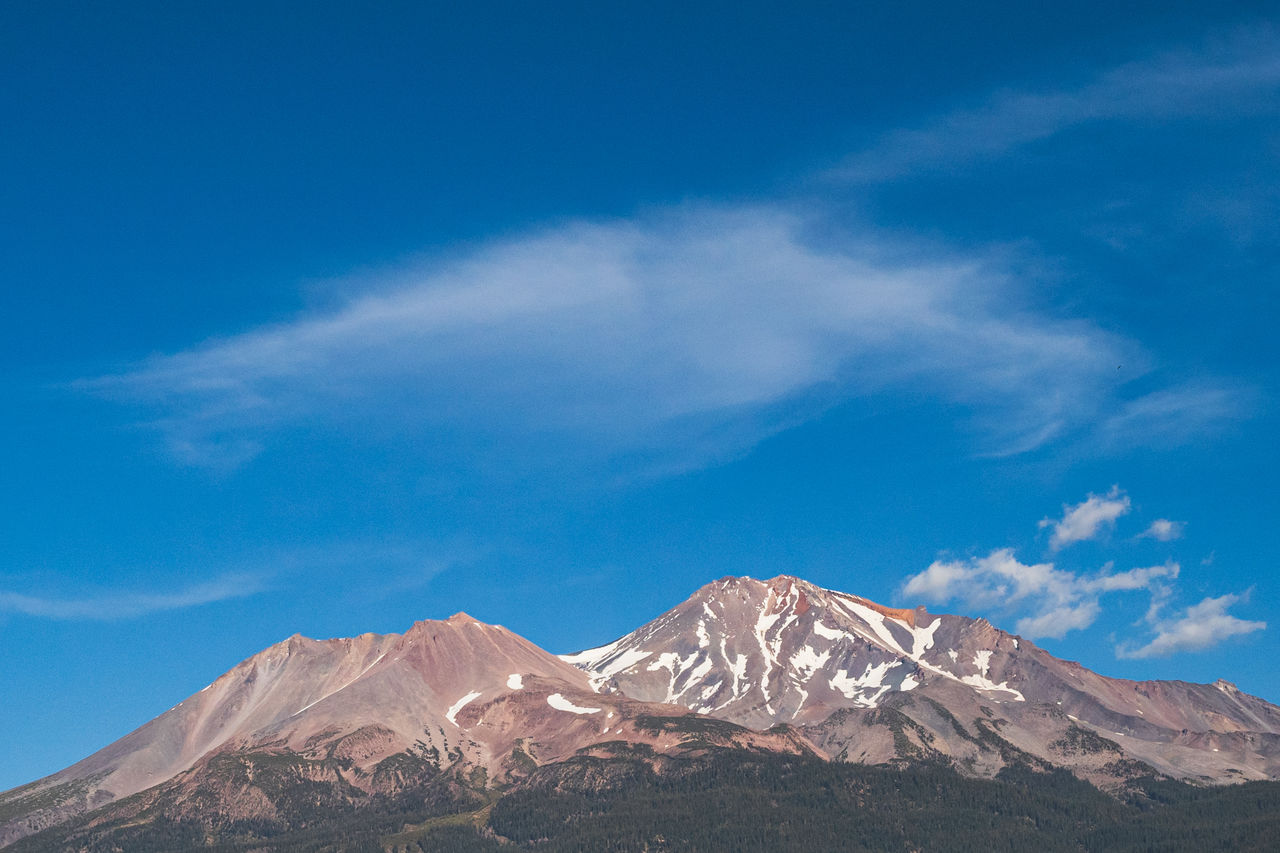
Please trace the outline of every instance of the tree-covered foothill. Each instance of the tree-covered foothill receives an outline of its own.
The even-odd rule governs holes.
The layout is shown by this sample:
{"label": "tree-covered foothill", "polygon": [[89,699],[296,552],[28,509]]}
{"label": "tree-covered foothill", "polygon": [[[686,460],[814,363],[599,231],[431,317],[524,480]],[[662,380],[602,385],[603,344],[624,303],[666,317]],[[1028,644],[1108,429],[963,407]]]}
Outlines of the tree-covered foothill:
{"label": "tree-covered foothill", "polygon": [[913,851],[1132,851],[1273,851],[1280,836],[1280,783],[1259,782],[1227,787],[1201,787],[1150,778],[1138,780],[1119,796],[1108,795],[1067,773],[1024,766],[1008,768],[992,781],[967,778],[942,764],[873,767],[735,750],[712,750],[658,762],[642,752],[611,758],[582,757],[536,769],[520,784],[504,790],[483,787],[483,778],[444,773],[396,796],[356,796],[309,787],[278,786],[298,769],[282,764],[283,777],[268,781],[282,801],[276,821],[218,823],[139,817],[111,820],[106,811],[19,842],[4,853],[45,853],[70,849],[91,853],[201,850],[210,853],[329,853],[384,851],[391,853],[569,851]]}

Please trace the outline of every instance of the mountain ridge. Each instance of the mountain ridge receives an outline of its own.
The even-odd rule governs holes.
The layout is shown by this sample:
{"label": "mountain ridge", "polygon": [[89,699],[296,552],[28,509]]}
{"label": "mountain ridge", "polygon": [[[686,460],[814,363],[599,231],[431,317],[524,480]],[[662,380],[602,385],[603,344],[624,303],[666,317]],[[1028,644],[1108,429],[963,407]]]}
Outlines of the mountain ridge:
{"label": "mountain ridge", "polygon": [[566,655],[553,655],[505,627],[483,623],[462,611],[444,620],[419,620],[404,632],[319,640],[295,634],[245,659],[198,692],[114,743],[49,777],[0,794],[0,845],[144,792],[199,787],[220,756],[274,755],[308,763],[333,784],[369,794],[398,789],[425,774],[482,772],[488,784],[513,784],[531,769],[574,757],[643,747],[652,756],[714,744],[868,764],[938,761],[976,777],[990,777],[1011,766],[1061,767],[1105,789],[1148,774],[1212,783],[1280,778],[1280,709],[1221,680],[1210,684],[1112,679],[1060,658],[981,619],[883,605],[782,574],[767,581],[729,576],[710,582],[678,605],[609,644]]}

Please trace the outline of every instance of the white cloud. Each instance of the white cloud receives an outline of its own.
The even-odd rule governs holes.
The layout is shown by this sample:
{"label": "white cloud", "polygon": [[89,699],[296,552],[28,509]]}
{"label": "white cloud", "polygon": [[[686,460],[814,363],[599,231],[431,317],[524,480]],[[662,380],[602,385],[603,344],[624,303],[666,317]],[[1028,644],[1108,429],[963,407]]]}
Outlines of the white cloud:
{"label": "white cloud", "polygon": [[1088,587],[1092,590],[1102,592],[1160,588],[1152,583],[1162,579],[1176,579],[1180,573],[1180,565],[1171,561],[1163,565],[1144,568],[1137,568],[1118,573],[1105,572],[1089,580]]}
{"label": "white cloud", "polygon": [[556,460],[566,454],[641,458],[648,467],[687,467],[742,452],[770,434],[853,397],[906,388],[966,408],[987,452],[1022,452],[1089,428],[1120,408],[1114,364],[1142,362],[1137,346],[1084,322],[1058,319],[1017,308],[1018,283],[996,261],[903,247],[870,232],[840,240],[812,238],[811,221],[776,206],[741,208],[688,207],[625,222],[579,223],[482,246],[468,257],[375,276],[347,305],[143,361],[121,372],[76,383],[83,391],[144,407],[176,458],[196,464],[235,466],[251,458],[283,427],[320,424],[431,435],[433,446],[452,436],[478,436],[518,460],[520,442],[539,442],[537,458]]}
{"label": "white cloud", "polygon": [[953,561],[936,561],[921,573],[908,577],[903,588],[904,597],[934,603],[959,602],[968,608],[981,609],[993,608],[1027,614],[1017,621],[1015,630],[1029,637],[1060,637],[1069,631],[1087,628],[1101,612],[1100,597],[1108,592],[1145,590],[1162,597],[1164,584],[1178,576],[1180,567],[1175,563],[1115,572],[1108,567],[1093,575],[1081,575],[1055,567],[1053,563],[1025,564],[1018,560],[1011,549],[998,549],[984,557]]}
{"label": "white cloud", "polygon": [[1180,652],[1201,650],[1218,644],[1234,636],[1243,635],[1266,629],[1266,622],[1245,620],[1227,613],[1228,609],[1243,600],[1240,595],[1228,594],[1216,598],[1208,597],[1171,618],[1160,618],[1157,610],[1148,615],[1156,634],[1147,644],[1137,647],[1122,645],[1117,648],[1117,656],[1124,658],[1164,657]]}
{"label": "white cloud", "polygon": [[856,184],[884,181],[932,170],[954,169],[969,162],[996,158],[1018,148],[1047,139],[1072,128],[1100,122],[1248,114],[1275,109],[1273,95],[1280,86],[1280,41],[1272,31],[1241,35],[1201,51],[1173,53],[1112,68],[1086,84],[1072,88],[1037,92],[1009,90],[996,94],[977,107],[952,112],[918,128],[889,133],[870,149],[850,157],[833,174]]}
{"label": "white cloud", "polygon": [[73,598],[53,598],[0,590],[0,611],[57,620],[95,620],[108,621],[133,618],[157,612],[177,610],[253,595],[263,590],[261,580],[247,575],[230,575],[175,591],[156,592],[152,591],[105,591],[92,595]]}
{"label": "white cloud", "polygon": [[[1110,593],[1144,591],[1150,596],[1143,620],[1156,635],[1143,645],[1123,642],[1115,647],[1118,658],[1156,657],[1206,648],[1233,636],[1264,630],[1266,622],[1243,620],[1226,612],[1242,598],[1232,594],[1206,599],[1170,618],[1162,615],[1175,594],[1181,565],[1174,562],[1116,572],[1110,562],[1096,573],[1084,574],[1061,569],[1051,562],[1026,564],[1017,559],[1012,548],[994,550],[985,557],[935,561],[920,573],[906,577],[902,589],[904,599],[939,604],[957,602],[970,611],[994,610],[1016,617],[1015,630],[1031,638],[1059,638],[1071,631],[1089,628],[1102,613],[1102,598]],[[1054,526],[1053,547],[1094,537],[1100,529],[1130,511],[1130,499],[1116,486],[1104,496],[1090,494],[1084,503],[1065,507],[1061,521],[1042,520],[1040,526]],[[1167,541],[1181,535],[1183,523],[1158,518],[1141,536]]]}
{"label": "white cloud", "polygon": [[958,595],[958,590],[965,588],[973,588],[970,583],[978,571],[970,561],[935,561],[924,571],[909,577],[905,583],[903,592],[906,596],[932,602],[945,602]]}
{"label": "white cloud", "polygon": [[1085,629],[1094,623],[1101,611],[1100,603],[1095,599],[1087,599],[1075,604],[1058,606],[1035,615],[1019,619],[1015,626],[1018,633],[1031,638],[1042,637],[1062,638],[1068,631]]}
{"label": "white cloud", "polygon": [[1169,447],[1183,445],[1209,432],[1218,431],[1230,423],[1244,418],[1254,408],[1256,392],[1252,389],[1233,383],[1207,384],[1203,382],[1191,382],[1152,392],[1125,402],[1104,417],[1098,427],[1096,438],[1100,445],[1106,448],[1135,445]]}
{"label": "white cloud", "polygon": [[1182,537],[1185,529],[1185,523],[1180,521],[1173,521],[1166,519],[1156,519],[1138,538],[1151,538],[1163,542],[1175,540]]}
{"label": "white cloud", "polygon": [[1040,522],[1041,527],[1053,526],[1049,547],[1056,550],[1076,542],[1092,539],[1102,530],[1114,524],[1117,519],[1130,511],[1131,506],[1130,499],[1116,485],[1104,496],[1089,494],[1084,502],[1073,506],[1063,505],[1063,518],[1055,522],[1047,518]]}

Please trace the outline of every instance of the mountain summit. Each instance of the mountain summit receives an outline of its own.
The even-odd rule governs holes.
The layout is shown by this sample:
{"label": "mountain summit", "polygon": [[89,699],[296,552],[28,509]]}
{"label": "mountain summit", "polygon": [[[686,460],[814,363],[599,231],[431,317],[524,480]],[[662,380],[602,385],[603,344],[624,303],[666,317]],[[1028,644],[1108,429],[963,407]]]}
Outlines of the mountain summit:
{"label": "mountain summit", "polygon": [[893,608],[784,575],[768,581],[731,577],[712,582],[659,618],[604,646],[557,658],[507,629],[459,613],[446,620],[418,622],[404,633],[317,641],[296,635],[253,656],[151,722],[64,771],[0,795],[0,846],[95,809],[112,819],[275,821],[283,791],[307,789],[310,797],[352,804],[452,778],[458,790],[512,783],[583,756],[624,755],[656,766],[690,750],[731,747],[868,764],[942,762],[969,776],[990,777],[1007,767],[1064,768],[1104,788],[1152,774],[1204,783],[1280,778],[1280,709],[1223,681],[1209,684],[1111,679],[1061,659],[980,619]]}
{"label": "mountain summit", "polygon": [[[861,597],[822,588],[788,575],[767,581],[729,577],[708,584],[683,603],[612,644],[561,657],[589,674],[593,688],[642,700],[679,704],[693,711],[759,729],[782,722],[796,725],[832,757],[873,762],[898,757],[906,744],[914,754],[936,756],[980,772],[993,772],[1006,763],[1002,747],[981,736],[987,730],[1048,764],[1071,766],[1099,781],[1121,770],[1115,760],[1123,755],[1176,778],[1226,780],[1274,778],[1280,771],[1280,709],[1220,681],[1212,685],[1108,678],[1053,656],[1026,640],[997,629],[984,619],[886,607]],[[1083,737],[1099,749],[1087,757],[1069,745]]]}

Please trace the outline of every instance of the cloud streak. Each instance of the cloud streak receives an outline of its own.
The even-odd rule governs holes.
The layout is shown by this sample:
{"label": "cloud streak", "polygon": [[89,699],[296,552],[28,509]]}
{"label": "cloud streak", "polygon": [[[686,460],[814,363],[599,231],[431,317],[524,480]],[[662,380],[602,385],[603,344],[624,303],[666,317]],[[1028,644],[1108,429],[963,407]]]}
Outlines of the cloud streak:
{"label": "cloud streak", "polygon": [[[377,273],[353,285],[357,295],[342,305],[146,360],[74,384],[83,391],[137,406],[176,459],[195,465],[235,468],[268,447],[275,432],[301,425],[372,427],[431,437],[434,446],[468,435],[494,455],[491,471],[541,458],[560,466],[568,457],[632,461],[638,469],[681,470],[741,454],[764,438],[850,399],[903,389],[959,409],[976,436],[976,453],[1004,457],[1075,439],[1080,452],[1117,452],[1138,444],[1173,446],[1200,438],[1250,414],[1250,389],[1212,380],[1166,384],[1133,396],[1125,387],[1154,366],[1140,345],[1088,321],[1025,308],[1026,285],[1010,260],[994,252],[912,244],[842,222],[819,202],[806,198],[802,216],[789,201],[728,205],[688,204],[621,220],[572,222],[478,245],[469,254]],[[1001,155],[1083,124],[1105,121],[1229,115],[1273,108],[1280,83],[1280,40],[1270,30],[1114,68],[1073,89],[1004,92],[914,129],[893,131],[846,162],[840,174],[854,181],[881,181]],[[472,448],[452,448],[454,459],[475,455]]]}
{"label": "cloud streak", "polygon": [[1280,41],[1272,31],[1243,34],[1199,52],[1176,52],[1110,69],[1080,87],[1035,92],[1008,90],[996,94],[977,107],[952,112],[916,128],[891,132],[869,149],[851,156],[831,174],[837,179],[862,184],[893,180],[909,174],[953,169],[974,161],[991,160],[1024,146],[1046,140],[1075,127],[1102,122],[1248,114],[1276,108],[1269,99],[1280,87]]}
{"label": "cloud streak", "polygon": [[1016,278],[993,259],[895,244],[870,231],[840,239],[814,237],[813,221],[777,205],[740,208],[689,206],[627,221],[575,223],[481,247],[466,258],[386,274],[344,306],[138,363],[125,370],[75,383],[81,391],[143,407],[175,457],[196,464],[239,464],[259,451],[276,429],[313,422],[371,424],[414,432],[483,432],[494,444],[531,438],[559,445],[543,454],[635,455],[684,468],[743,451],[781,428],[851,398],[904,388],[965,409],[986,453],[1020,453],[1083,430],[1124,408],[1113,365],[1144,360],[1138,346],[1088,323],[1021,310]]}
{"label": "cloud streak", "polygon": [[265,587],[258,578],[247,575],[229,575],[174,591],[105,591],[94,595],[72,598],[53,598],[0,590],[0,613],[12,613],[32,617],[66,621],[112,621],[130,619],[161,612],[179,610],[250,596],[262,591]]}

